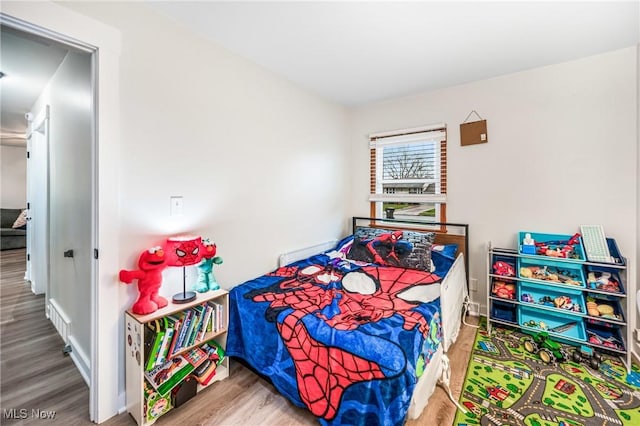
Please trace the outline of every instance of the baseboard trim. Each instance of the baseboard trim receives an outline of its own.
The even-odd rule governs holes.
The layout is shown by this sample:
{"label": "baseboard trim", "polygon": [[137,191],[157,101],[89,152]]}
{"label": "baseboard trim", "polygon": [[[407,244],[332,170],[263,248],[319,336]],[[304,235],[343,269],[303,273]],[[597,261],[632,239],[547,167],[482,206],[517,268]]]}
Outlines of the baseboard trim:
{"label": "baseboard trim", "polygon": [[69,344],[71,347],[71,351],[69,355],[76,366],[81,375],[88,386],[90,386],[90,360],[81,348],[74,336],[69,336]]}

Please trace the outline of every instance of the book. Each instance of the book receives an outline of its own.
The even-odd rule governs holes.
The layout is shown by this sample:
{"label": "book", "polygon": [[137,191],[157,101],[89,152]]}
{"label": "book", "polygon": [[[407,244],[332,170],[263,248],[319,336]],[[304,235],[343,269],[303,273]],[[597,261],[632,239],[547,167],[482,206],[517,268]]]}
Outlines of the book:
{"label": "book", "polygon": [[218,327],[217,331],[225,330],[226,326],[224,319],[224,308],[222,304],[220,304],[216,303],[217,309],[217,313]]}
{"label": "book", "polygon": [[193,314],[188,328],[186,333],[185,336],[182,347],[186,347],[190,346],[190,342],[193,331],[195,326],[198,321],[198,315],[199,315],[197,310],[193,310]]}
{"label": "book", "polygon": [[191,310],[187,310],[186,312],[185,310],[185,315],[181,328],[179,335],[178,341],[177,341],[174,353],[180,351],[183,346],[184,339],[191,320],[191,315],[192,317],[193,313]]}
{"label": "book", "polygon": [[162,344],[164,337],[164,330],[162,327],[160,320],[155,320],[147,323],[147,327],[150,329],[149,332],[153,333],[155,337],[153,345],[150,351],[146,367],[146,371],[152,370],[156,364],[157,359],[159,350]]}
{"label": "book", "polygon": [[200,347],[206,354],[208,360],[211,361],[204,371],[199,371],[200,374],[196,374],[196,379],[200,384],[204,386],[208,385],[215,375],[218,367],[221,364],[225,357],[225,353],[221,346],[215,341],[211,340]]}
{"label": "book", "polygon": [[216,306],[214,302],[209,300],[208,305],[211,307],[212,311],[210,323],[210,327],[209,332],[216,332],[217,312]]}
{"label": "book", "polygon": [[205,310],[204,306],[200,305],[193,307],[196,311],[197,315],[197,319],[192,331],[189,342],[189,345],[194,345],[197,340],[204,318]]}
{"label": "book", "polygon": [[203,350],[199,348],[195,348],[183,354],[174,357],[161,365],[154,368],[150,371],[144,373],[147,380],[160,395],[164,396],[169,392],[183,380],[203,362],[207,359],[207,353]]}
{"label": "book", "polygon": [[184,317],[184,312],[180,312],[169,316],[170,320],[173,320],[173,325],[174,331],[172,340],[167,353],[167,358],[171,357],[175,353],[175,349]]}
{"label": "book", "polygon": [[157,360],[155,365],[159,365],[166,361],[168,351],[174,332],[174,330],[170,325],[164,332],[163,340],[160,348],[158,352]]}
{"label": "book", "polygon": [[210,329],[211,315],[213,311],[213,307],[207,304],[205,310],[205,314],[203,322],[198,339],[199,341],[203,340],[205,336],[208,332]]}

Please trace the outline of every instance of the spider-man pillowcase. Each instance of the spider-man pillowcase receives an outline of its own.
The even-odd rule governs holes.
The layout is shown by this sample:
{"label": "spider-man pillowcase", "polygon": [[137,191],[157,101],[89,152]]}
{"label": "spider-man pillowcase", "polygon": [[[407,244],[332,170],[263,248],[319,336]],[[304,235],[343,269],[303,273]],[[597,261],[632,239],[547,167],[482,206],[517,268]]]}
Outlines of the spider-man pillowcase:
{"label": "spider-man pillowcase", "polygon": [[419,232],[363,227],[358,227],[355,232],[352,246],[347,255],[347,259],[381,265],[403,267],[431,272],[431,247],[435,238],[435,232]]}

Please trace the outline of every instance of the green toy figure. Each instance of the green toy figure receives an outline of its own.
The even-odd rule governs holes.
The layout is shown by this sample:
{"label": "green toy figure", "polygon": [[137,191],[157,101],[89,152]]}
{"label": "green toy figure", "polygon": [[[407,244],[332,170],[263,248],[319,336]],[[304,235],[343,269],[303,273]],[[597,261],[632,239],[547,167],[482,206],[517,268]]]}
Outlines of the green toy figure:
{"label": "green toy figure", "polygon": [[213,271],[214,264],[218,265],[224,263],[221,257],[216,256],[216,245],[208,239],[202,239],[202,261],[198,264],[199,276],[198,281],[194,289],[196,291],[202,293],[212,290],[220,289],[220,287],[215,278]]}

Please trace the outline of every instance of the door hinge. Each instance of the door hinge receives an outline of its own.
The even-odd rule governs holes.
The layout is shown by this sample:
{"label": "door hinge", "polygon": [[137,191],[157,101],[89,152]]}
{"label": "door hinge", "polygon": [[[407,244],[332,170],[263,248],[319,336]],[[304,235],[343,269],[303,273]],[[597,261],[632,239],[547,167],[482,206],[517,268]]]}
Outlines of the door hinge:
{"label": "door hinge", "polygon": [[30,204],[31,203],[27,202],[27,209],[30,209]]}
{"label": "door hinge", "polygon": [[27,261],[30,261],[30,254],[27,254]]}
{"label": "door hinge", "polygon": [[99,257],[99,253],[98,249],[94,249],[94,259],[98,259]]}
{"label": "door hinge", "polygon": [[31,158],[30,157],[30,152],[28,151],[27,150],[26,155],[27,159]]}

